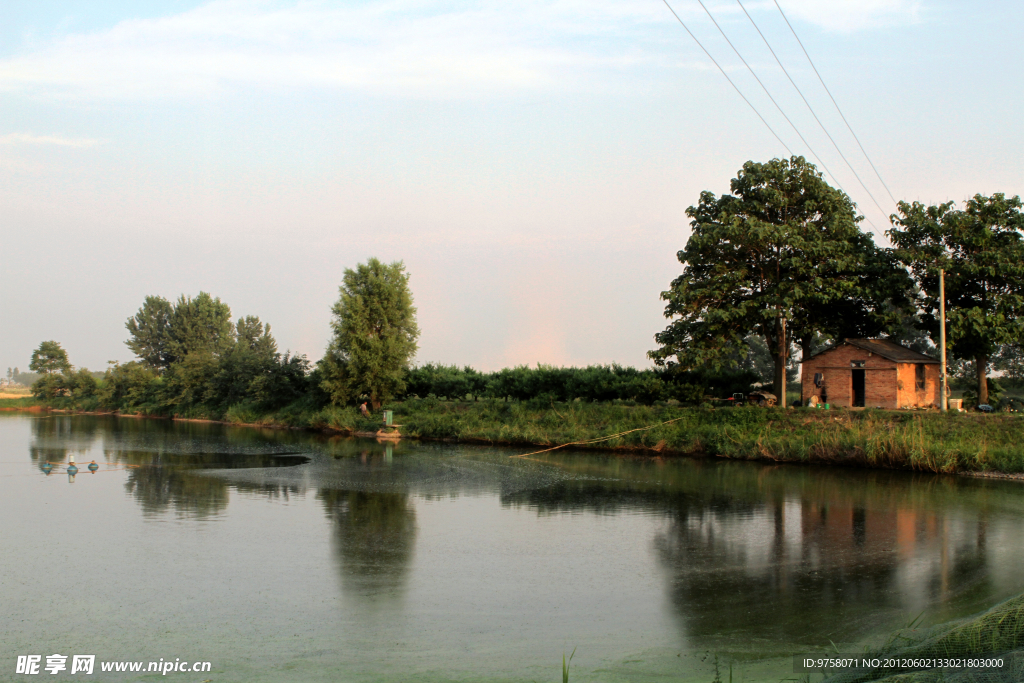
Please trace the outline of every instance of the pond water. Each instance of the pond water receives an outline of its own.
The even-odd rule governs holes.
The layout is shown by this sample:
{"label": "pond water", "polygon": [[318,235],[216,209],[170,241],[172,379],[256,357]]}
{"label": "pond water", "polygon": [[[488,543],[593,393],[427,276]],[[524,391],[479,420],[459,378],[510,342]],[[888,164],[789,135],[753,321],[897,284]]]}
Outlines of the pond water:
{"label": "pond water", "polygon": [[[97,417],[0,414],[0,640],[2,680],[35,680],[13,674],[17,655],[94,654],[101,661],[210,661],[211,673],[134,674],[50,675],[45,680],[318,681],[560,681],[562,656],[576,649],[570,681],[713,680],[716,656],[725,681],[729,662],[736,682],[793,678],[791,655],[836,646],[851,652],[918,617],[927,625],[978,612],[1024,590],[1024,484],[944,476],[705,460],[624,458],[585,452],[558,452],[522,459],[506,448],[357,439],[196,423]],[[81,470],[72,483],[62,463],[46,475],[43,462],[66,463],[73,454]],[[94,475],[84,467],[92,459],[100,466]]]}

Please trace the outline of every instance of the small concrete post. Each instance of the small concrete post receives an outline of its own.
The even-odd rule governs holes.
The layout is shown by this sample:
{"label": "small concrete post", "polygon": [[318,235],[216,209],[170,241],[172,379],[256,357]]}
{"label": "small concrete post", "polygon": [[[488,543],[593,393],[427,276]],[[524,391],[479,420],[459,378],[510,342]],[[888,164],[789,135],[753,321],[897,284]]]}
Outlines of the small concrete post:
{"label": "small concrete post", "polygon": [[940,268],[939,279],[940,328],[940,357],[941,361],[940,378],[940,410],[945,413],[948,408],[947,372],[946,355],[946,326],[945,307],[944,284],[944,270]]}

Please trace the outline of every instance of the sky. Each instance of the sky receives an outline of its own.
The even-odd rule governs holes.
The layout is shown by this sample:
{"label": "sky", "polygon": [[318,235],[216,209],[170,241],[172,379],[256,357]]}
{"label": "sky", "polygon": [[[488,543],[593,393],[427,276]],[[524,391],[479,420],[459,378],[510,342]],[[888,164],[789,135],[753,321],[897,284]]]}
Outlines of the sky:
{"label": "sky", "polygon": [[735,0],[704,0],[707,9],[794,125],[787,122],[696,0],[670,0],[671,6],[779,137],[773,135],[660,0],[469,2],[378,0],[348,2],[0,0],[0,366],[25,368],[41,340],[58,340],[76,366],[101,371],[110,360],[130,361],[124,324],[150,294],[173,299],[206,291],[228,303],[235,316],[257,315],[270,324],[281,349],[319,359],[329,339],[331,312],[344,271],[371,257],[405,262],[422,331],[416,360],[493,370],[512,365],[613,363],[646,368],[654,334],[666,326],[660,294],[682,270],[676,256],[690,234],[686,211],[705,189],[721,195],[744,162],[800,154],[828,169],[827,178],[851,195],[879,243],[896,199],[934,203],[982,194],[1024,192],[1022,3],[915,0],[778,0],[879,175],[856,144],[772,0],[742,2],[836,143],[827,138]]}

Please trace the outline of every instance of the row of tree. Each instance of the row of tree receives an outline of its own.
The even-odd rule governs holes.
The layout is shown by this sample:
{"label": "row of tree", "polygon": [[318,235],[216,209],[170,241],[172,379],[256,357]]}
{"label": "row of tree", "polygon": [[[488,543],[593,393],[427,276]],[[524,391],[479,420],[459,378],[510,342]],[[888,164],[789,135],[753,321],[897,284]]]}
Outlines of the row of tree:
{"label": "row of tree", "polygon": [[157,296],[147,297],[139,311],[127,321],[128,346],[139,359],[125,364],[113,363],[99,386],[87,370],[74,371],[58,342],[43,342],[33,355],[32,368],[44,374],[33,388],[43,398],[97,396],[99,404],[111,408],[200,415],[222,414],[239,403],[265,412],[299,401],[309,408],[368,400],[376,410],[385,401],[405,396],[557,401],[585,400],[594,401],[626,400],[647,403],[662,400],[698,401],[709,391],[724,396],[736,391],[747,391],[759,376],[749,369],[714,373],[665,368],[642,370],[614,365],[583,368],[517,367],[490,373],[436,364],[411,367],[418,331],[408,277],[401,263],[384,264],[374,259],[345,272],[339,298],[333,309],[333,337],[324,357],[313,369],[305,357],[279,353],[269,326],[253,315],[232,320],[230,306],[206,293],[172,302]]}
{"label": "row of tree", "polygon": [[797,156],[763,163],[747,162],[731,182],[731,194],[702,193],[698,204],[687,209],[693,233],[678,258],[685,268],[662,295],[670,325],[654,337],[660,346],[648,354],[659,367],[732,367],[741,362],[749,336],[761,338],[775,353],[775,392],[784,396],[786,359],[791,339],[806,358],[823,345],[845,338],[885,336],[912,346],[938,337],[939,271],[945,270],[948,348],[953,359],[973,363],[980,402],[987,401],[987,376],[993,356],[1019,357],[1024,331],[1024,215],[1019,197],[977,195],[958,208],[953,202],[932,206],[901,201],[887,233],[894,247],[882,249],[859,226],[862,219],[848,195],[830,186],[812,164]]}
{"label": "row of tree", "polygon": [[681,371],[677,368],[639,369],[614,365],[601,365],[584,367],[520,366],[489,373],[479,372],[470,367],[461,368],[436,364],[429,364],[409,370],[405,378],[409,395],[457,399],[480,398],[569,402],[578,399],[591,402],[628,401],[644,404],[672,400],[689,403],[700,402],[708,393],[723,399],[735,392],[747,393],[759,377],[749,370],[711,371]]}
{"label": "row of tree", "polygon": [[938,272],[946,271],[947,334],[953,367],[976,373],[979,401],[987,400],[987,374],[992,363],[1021,375],[1024,299],[1024,220],[1020,198],[974,196],[963,207],[901,203],[888,234],[894,247],[882,248],[858,226],[862,220],[848,195],[828,185],[815,167],[800,157],[745,164],[731,184],[731,195],[701,194],[699,204],[688,209],[693,233],[678,257],[685,269],[663,294],[670,325],[655,336],[660,348],[650,352],[655,370],[602,366],[586,368],[514,368],[492,373],[435,365],[412,368],[419,332],[408,275],[401,262],[386,264],[374,259],[345,271],[332,318],[332,338],[323,359],[313,368],[305,357],[280,353],[268,326],[254,315],[233,319],[228,305],[205,293],[172,301],[151,295],[126,325],[136,361],[112,365],[100,387],[87,371],[74,372],[58,343],[45,341],[33,356],[31,369],[43,375],[34,387],[44,397],[96,395],[110,407],[143,407],[181,414],[197,409],[208,414],[242,403],[266,410],[302,400],[313,405],[370,402],[374,408],[403,395],[566,400],[635,400],[694,399],[715,386],[718,394],[744,390],[771,371],[778,396],[796,373],[789,349],[795,343],[804,358],[841,338],[887,336],[922,351],[930,349],[938,329]]}

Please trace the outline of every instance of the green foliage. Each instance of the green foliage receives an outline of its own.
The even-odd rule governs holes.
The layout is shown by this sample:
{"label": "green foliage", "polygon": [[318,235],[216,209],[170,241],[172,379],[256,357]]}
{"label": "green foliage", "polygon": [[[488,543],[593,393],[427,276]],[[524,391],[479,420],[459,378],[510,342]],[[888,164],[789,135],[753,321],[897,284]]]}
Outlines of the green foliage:
{"label": "green foliage", "polygon": [[70,371],[71,365],[66,352],[57,341],[44,341],[32,354],[29,368],[34,372],[50,375],[54,373]]}
{"label": "green foliage", "polygon": [[909,267],[921,289],[920,307],[924,310],[920,323],[937,340],[939,328],[939,269],[945,269],[947,343],[954,358],[975,361],[978,394],[983,403],[987,399],[985,379],[990,361],[1001,345],[1018,343],[1024,334],[1024,217],[1020,197],[1007,198],[998,192],[990,197],[978,195],[967,201],[963,209],[956,209],[954,202],[928,206],[916,202],[899,204],[899,214],[893,217],[895,226],[889,233],[900,260]]}
{"label": "green foliage", "polygon": [[220,405],[230,405],[243,401],[250,402],[262,407],[279,406],[289,403],[301,397],[307,388],[308,361],[303,357],[282,356],[277,350],[277,345],[270,333],[270,326],[262,324],[258,317],[248,316],[237,321],[235,343],[221,355],[216,372],[207,379],[209,385],[206,399]]}
{"label": "green foliage", "polygon": [[163,297],[147,296],[139,312],[125,323],[131,337],[126,343],[130,350],[152,368],[167,368],[174,359],[169,348],[171,340],[170,326],[174,311],[173,306]]}
{"label": "green foliage", "polygon": [[91,398],[97,394],[99,384],[93,374],[87,368],[83,368],[74,373],[70,372],[65,375],[66,388],[69,396],[75,399]]}
{"label": "green foliage", "polygon": [[191,355],[217,356],[228,349],[235,341],[234,327],[231,322],[231,312],[228,305],[204,292],[194,298],[181,296],[173,306],[163,297],[148,296],[139,312],[125,323],[131,337],[125,344],[144,361],[152,367],[163,370]]}
{"label": "green foliage", "polygon": [[993,358],[993,368],[998,371],[1002,372],[1005,378],[1016,381],[1024,380],[1024,347],[1019,343],[1014,344],[1002,344]]}
{"label": "green foliage", "polygon": [[[739,367],[752,373],[757,376],[757,380],[763,384],[770,384],[774,382],[775,356],[762,337],[750,335],[744,340],[746,347],[746,354],[739,363]],[[791,344],[787,356],[787,363],[786,372],[787,382],[795,381],[798,375],[799,365],[795,358],[795,347]]]}
{"label": "green foliage", "polygon": [[69,367],[61,373],[45,374],[32,385],[32,394],[39,399],[49,400],[64,397],[77,401],[95,396],[97,392],[98,383],[92,373],[83,368],[76,372]]}
{"label": "green foliage", "polygon": [[[38,399],[49,400],[65,397],[73,401],[78,401],[95,396],[98,385],[96,378],[85,368],[75,371],[68,359],[66,351],[55,341],[45,341],[32,354],[30,369],[42,375],[31,385],[32,394]],[[12,377],[16,376],[15,371],[11,370]]]}
{"label": "green foliage", "polygon": [[158,374],[147,363],[134,361],[124,364],[112,363],[97,394],[102,405],[130,412],[156,407],[160,383]]}
{"label": "green foliage", "polygon": [[658,365],[677,364],[686,369],[731,367],[746,355],[746,339],[751,335],[762,338],[775,355],[774,379],[780,395],[784,379],[778,355],[781,317],[788,320],[787,337],[808,345],[817,332],[833,337],[860,336],[878,332],[893,321],[886,304],[898,299],[909,284],[889,253],[876,248],[870,236],[860,231],[854,203],[842,192],[829,186],[813,165],[796,156],[788,160],[775,159],[765,164],[747,162],[730,185],[732,193],[718,197],[705,190],[697,206],[688,208],[693,233],[678,257],[685,270],[662,295],[671,324],[654,338],[661,347],[648,354]]}
{"label": "green foliage", "polygon": [[320,365],[323,375],[322,386],[335,404],[343,404],[366,395],[375,410],[384,402],[403,391],[405,387],[404,377],[410,361],[416,352],[419,333],[415,320],[416,311],[408,284],[409,278],[401,262],[385,264],[372,257],[367,263],[345,271],[338,301],[333,308],[333,338]]}
{"label": "green foliage", "polygon": [[31,389],[33,396],[40,399],[47,400],[67,395],[64,377],[62,374],[48,374],[43,375],[39,380],[32,384]]}
{"label": "green foliage", "polygon": [[520,366],[491,373],[481,373],[469,367],[461,368],[436,364],[428,364],[410,370],[406,376],[407,394],[420,397],[436,396],[451,399],[462,399],[467,397],[540,402],[584,400],[595,402],[630,401],[646,405],[672,399],[684,402],[698,402],[705,393],[724,398],[735,392],[747,392],[758,378],[752,371],[711,372],[706,370],[685,372],[676,367],[647,370],[611,365],[562,368],[540,365],[535,368]]}
{"label": "green foliage", "polygon": [[259,412],[257,407],[249,403],[241,403],[230,406],[224,415],[224,421],[234,424],[249,424],[256,423],[259,418]]}
{"label": "green foliage", "polygon": [[252,411],[267,412],[297,401],[309,393],[309,363],[305,357],[279,353],[269,326],[255,316],[245,316],[232,324],[228,305],[204,292],[194,299],[181,296],[173,306],[160,297],[148,297],[140,311],[126,324],[133,337],[127,343],[143,360],[110,369],[101,399],[108,408],[219,418],[230,412],[232,421],[240,421]]}

